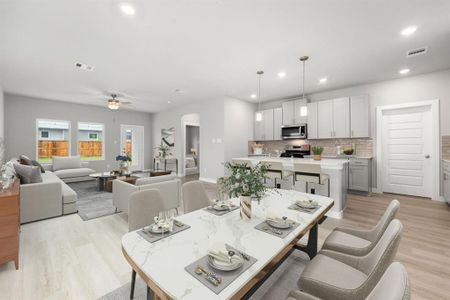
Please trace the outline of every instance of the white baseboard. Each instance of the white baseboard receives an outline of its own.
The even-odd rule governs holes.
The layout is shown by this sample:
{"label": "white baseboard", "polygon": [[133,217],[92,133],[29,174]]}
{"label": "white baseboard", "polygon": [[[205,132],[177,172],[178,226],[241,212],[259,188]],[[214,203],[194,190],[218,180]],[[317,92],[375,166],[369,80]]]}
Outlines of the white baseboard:
{"label": "white baseboard", "polygon": [[376,188],[372,188],[372,193],[376,193],[381,194],[382,192],[380,189]]}
{"label": "white baseboard", "polygon": [[202,181],[215,184],[217,183],[217,180],[215,179],[203,177],[199,177],[199,180]]}

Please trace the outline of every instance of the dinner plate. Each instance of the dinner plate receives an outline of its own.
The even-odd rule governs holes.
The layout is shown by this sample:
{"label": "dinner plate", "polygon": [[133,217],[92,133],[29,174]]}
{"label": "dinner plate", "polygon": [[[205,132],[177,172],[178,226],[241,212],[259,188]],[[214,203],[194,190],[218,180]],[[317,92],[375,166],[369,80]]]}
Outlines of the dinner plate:
{"label": "dinner plate", "polygon": [[233,271],[238,269],[243,266],[243,261],[239,262],[231,263],[218,260],[208,255],[208,264],[213,268],[217,270],[224,271]]}
{"label": "dinner plate", "polygon": [[229,209],[229,207],[225,205],[219,205],[215,204],[211,207],[215,210],[218,211],[224,211]]}
{"label": "dinner plate", "polygon": [[293,221],[287,220],[283,222],[278,222],[271,220],[266,220],[266,223],[272,227],[279,229],[287,229],[292,227],[292,222]]}
{"label": "dinner plate", "polygon": [[149,229],[149,231],[153,233],[157,233],[160,234],[165,233],[169,231],[169,229],[168,227],[164,227],[156,225],[157,224],[153,224],[151,225],[150,225],[148,229]]}
{"label": "dinner plate", "polygon": [[303,201],[298,201],[297,200],[296,205],[302,208],[311,209],[317,208],[320,205],[315,201],[309,201],[301,200]]}

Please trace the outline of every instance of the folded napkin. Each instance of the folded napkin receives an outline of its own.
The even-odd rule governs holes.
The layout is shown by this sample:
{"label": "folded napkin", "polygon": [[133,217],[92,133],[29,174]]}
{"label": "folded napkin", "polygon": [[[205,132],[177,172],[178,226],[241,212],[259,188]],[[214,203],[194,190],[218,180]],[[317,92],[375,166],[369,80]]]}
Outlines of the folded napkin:
{"label": "folded napkin", "polygon": [[221,243],[217,243],[211,247],[208,251],[208,255],[212,257],[218,261],[222,262],[236,264],[234,263],[239,263],[243,261],[242,257],[237,253],[231,257],[229,256],[228,251],[225,245]]}
{"label": "folded napkin", "polygon": [[317,201],[311,200],[312,199],[307,200],[301,199],[303,200],[299,200],[295,202],[298,203],[300,205],[313,207],[317,207],[319,205]]}
{"label": "folded napkin", "polygon": [[283,218],[278,216],[274,214],[268,214],[266,218],[268,220],[277,223],[282,224],[293,223],[295,222],[289,219],[284,220]]}

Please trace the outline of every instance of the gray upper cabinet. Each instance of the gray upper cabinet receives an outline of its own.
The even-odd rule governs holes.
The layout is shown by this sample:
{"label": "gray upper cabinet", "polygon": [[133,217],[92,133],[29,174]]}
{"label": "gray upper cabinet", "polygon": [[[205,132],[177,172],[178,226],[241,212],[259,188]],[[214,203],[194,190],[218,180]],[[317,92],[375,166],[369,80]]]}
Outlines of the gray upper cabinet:
{"label": "gray upper cabinet", "polygon": [[273,133],[274,131],[274,135],[273,139],[276,140],[281,140],[281,132],[282,121],[283,112],[282,114],[282,109],[281,107],[279,108],[275,108],[273,111],[273,120],[274,128]]}
{"label": "gray upper cabinet", "polygon": [[318,134],[317,138],[323,139],[332,138],[350,138],[350,117],[349,98],[347,97],[330,100],[322,101],[318,102]]}
{"label": "gray upper cabinet", "polygon": [[317,138],[324,139],[329,138],[333,138],[333,100],[328,100],[326,101],[322,101],[318,102],[318,134]]}
{"label": "gray upper cabinet", "polygon": [[369,124],[370,120],[369,119],[369,97],[366,95],[362,96],[354,96],[350,97],[350,114],[351,136],[353,138],[361,138],[370,137]]}
{"label": "gray upper cabinet", "polygon": [[307,99],[299,99],[295,100],[287,101],[282,103],[283,121],[283,125],[293,125],[298,124],[307,123]]}
{"label": "gray upper cabinet", "polygon": [[259,112],[263,115],[262,116],[262,120],[260,121],[256,121],[256,114],[260,113],[255,111],[254,132],[254,140],[258,141],[269,140],[273,140],[274,138],[274,111],[273,109],[270,109]]}
{"label": "gray upper cabinet", "polygon": [[307,106],[307,138],[310,139],[317,139],[318,137],[318,105],[317,101],[312,103],[308,103]]}

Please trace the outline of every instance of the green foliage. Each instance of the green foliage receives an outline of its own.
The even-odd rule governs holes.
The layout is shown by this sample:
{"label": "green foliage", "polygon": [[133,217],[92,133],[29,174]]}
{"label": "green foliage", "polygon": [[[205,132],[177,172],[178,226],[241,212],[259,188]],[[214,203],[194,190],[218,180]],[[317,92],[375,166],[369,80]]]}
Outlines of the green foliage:
{"label": "green foliage", "polygon": [[324,149],[323,147],[319,146],[312,146],[312,148],[311,149],[314,155],[321,155]]}
{"label": "green foliage", "polygon": [[163,144],[163,142],[161,142],[160,146],[156,148],[159,150],[159,157],[164,158],[165,158],[171,155],[170,149],[172,148],[167,145]]}
{"label": "green foliage", "polygon": [[225,162],[225,166],[231,173],[231,176],[222,178],[219,185],[222,193],[228,194],[232,197],[247,196],[251,196],[260,199],[263,195],[267,188],[263,182],[269,168],[268,164],[262,164],[260,163],[254,167],[250,167],[245,163],[242,164],[238,163]]}

